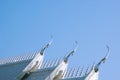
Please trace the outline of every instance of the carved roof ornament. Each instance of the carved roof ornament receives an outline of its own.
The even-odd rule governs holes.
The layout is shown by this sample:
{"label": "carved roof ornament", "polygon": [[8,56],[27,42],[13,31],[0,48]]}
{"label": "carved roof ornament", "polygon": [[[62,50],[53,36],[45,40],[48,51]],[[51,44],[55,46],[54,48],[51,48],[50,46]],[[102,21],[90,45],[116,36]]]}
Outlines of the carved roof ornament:
{"label": "carved roof ornament", "polygon": [[96,73],[99,69],[99,67],[102,63],[106,63],[105,62],[109,56],[110,52],[108,44],[107,46],[106,44],[107,52],[104,58],[103,57],[97,65],[95,65],[95,71]]}
{"label": "carved roof ornament", "polygon": [[64,62],[66,62],[67,63],[70,56],[74,54],[72,53],[75,53],[78,47],[78,42],[76,40],[75,44],[76,42],[76,47],[64,58]]}

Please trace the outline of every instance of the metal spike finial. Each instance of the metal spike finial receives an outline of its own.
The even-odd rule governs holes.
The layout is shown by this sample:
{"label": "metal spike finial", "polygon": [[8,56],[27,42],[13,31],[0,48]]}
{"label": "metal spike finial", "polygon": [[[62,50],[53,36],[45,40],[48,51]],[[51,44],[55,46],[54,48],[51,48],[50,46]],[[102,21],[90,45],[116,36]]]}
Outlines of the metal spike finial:
{"label": "metal spike finial", "polygon": [[50,60],[48,60],[48,62],[46,64],[46,68],[50,67],[49,66]]}
{"label": "metal spike finial", "polygon": [[75,76],[78,77],[78,73],[79,73],[80,68],[79,66],[76,72]]}
{"label": "metal spike finial", "polygon": [[56,64],[57,65],[59,65],[61,62],[62,58],[60,58],[62,57],[58,58],[58,60]]}
{"label": "metal spike finial", "polygon": [[43,66],[43,68],[46,68],[48,63],[48,60],[46,60]]}
{"label": "metal spike finial", "polygon": [[75,53],[78,47],[78,44],[76,40],[75,44],[76,42],[76,47],[64,58],[64,62],[67,62],[70,56],[74,54],[72,53]]}
{"label": "metal spike finial", "polygon": [[51,60],[49,60],[49,62],[47,66],[48,67],[52,66],[51,65]]}
{"label": "metal spike finial", "polygon": [[58,59],[57,57],[54,61],[53,65],[56,66]]}
{"label": "metal spike finial", "polygon": [[66,68],[62,76],[63,80],[65,78],[67,71],[67,70]]}
{"label": "metal spike finial", "polygon": [[68,70],[67,68],[63,78],[66,78],[68,71]]}
{"label": "metal spike finial", "polygon": [[74,77],[75,72],[76,68],[77,67],[74,67],[71,73],[71,77]]}
{"label": "metal spike finial", "polygon": [[85,75],[87,75],[88,74],[89,66],[88,66],[86,70]]}
{"label": "metal spike finial", "polygon": [[70,68],[67,76],[68,78],[71,77],[71,75],[70,77],[72,70],[73,72],[73,68],[71,68],[71,70]]}
{"label": "metal spike finial", "polygon": [[50,67],[52,67],[54,64],[54,60],[52,60],[51,63]]}
{"label": "metal spike finial", "polygon": [[45,50],[45,49],[49,47],[53,41],[53,37],[51,37],[51,39],[49,43],[44,47],[41,49],[40,54],[43,55]]}
{"label": "metal spike finial", "polygon": [[80,76],[81,76],[83,72],[84,66],[83,66],[79,75]]}
{"label": "metal spike finial", "polygon": [[95,63],[94,61],[91,68],[91,70],[94,69]]}

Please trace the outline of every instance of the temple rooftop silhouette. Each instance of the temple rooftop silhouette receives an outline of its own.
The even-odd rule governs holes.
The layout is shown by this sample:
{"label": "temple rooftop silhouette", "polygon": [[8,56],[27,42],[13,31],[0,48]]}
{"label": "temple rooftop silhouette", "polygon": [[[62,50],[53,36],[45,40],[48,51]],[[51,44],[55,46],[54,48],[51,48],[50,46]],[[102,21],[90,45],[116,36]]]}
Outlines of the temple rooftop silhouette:
{"label": "temple rooftop silhouette", "polygon": [[31,54],[25,54],[21,56],[18,56],[4,59],[0,59],[0,80],[99,80],[99,70],[102,63],[106,63],[105,62],[109,55],[109,48],[110,47],[106,46],[107,50],[106,56],[102,58],[97,64],[93,64],[91,67],[87,67],[87,69],[84,69],[84,67],[78,67],[68,68],[69,61],[70,57],[72,57],[78,48],[78,44],[76,41],[76,47],[68,53],[65,57],[61,58],[58,58],[49,60],[45,59],[44,61],[45,51],[51,44],[53,40],[49,40],[51,41],[43,47],[39,52]]}

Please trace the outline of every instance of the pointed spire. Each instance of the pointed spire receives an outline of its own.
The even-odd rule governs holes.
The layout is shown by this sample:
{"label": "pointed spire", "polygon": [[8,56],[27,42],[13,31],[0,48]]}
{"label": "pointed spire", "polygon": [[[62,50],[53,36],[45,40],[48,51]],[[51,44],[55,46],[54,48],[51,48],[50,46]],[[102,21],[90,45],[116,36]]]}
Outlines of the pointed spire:
{"label": "pointed spire", "polygon": [[46,48],[48,48],[51,44],[53,40],[53,37],[50,38],[52,38],[48,44],[44,47],[41,49],[40,54],[43,55]]}
{"label": "pointed spire", "polygon": [[89,66],[88,66],[86,70],[85,75],[87,75],[88,74]]}
{"label": "pointed spire", "polygon": [[59,58],[57,58],[54,65],[56,66],[59,65],[60,61],[61,61],[61,57]]}
{"label": "pointed spire", "polygon": [[54,64],[53,65],[54,61],[54,60],[52,60],[50,66],[51,68]]}
{"label": "pointed spire", "polygon": [[62,58],[60,57],[58,60],[57,65],[60,63]]}
{"label": "pointed spire", "polygon": [[54,66],[53,65],[54,60],[51,60],[49,66],[50,67]]}
{"label": "pointed spire", "polygon": [[109,46],[107,45],[106,44],[107,52],[104,58],[101,59],[99,63],[95,66],[95,71],[97,72],[99,68],[99,65],[100,67],[101,63],[105,63],[105,62],[109,55]]}
{"label": "pointed spire", "polygon": [[67,76],[69,78],[70,77],[71,73],[73,70],[73,68],[70,68]]}
{"label": "pointed spire", "polygon": [[43,68],[46,68],[48,63],[48,60],[46,60],[43,66]]}
{"label": "pointed spire", "polygon": [[71,77],[74,77],[75,72],[76,68],[77,67],[74,67],[71,73]]}
{"label": "pointed spire", "polygon": [[67,62],[70,56],[73,55],[74,51],[75,53],[78,47],[78,44],[76,40],[76,47],[64,58],[64,62]]}
{"label": "pointed spire", "polygon": [[65,78],[67,71],[67,70],[66,68],[62,76],[63,80]]}
{"label": "pointed spire", "polygon": [[78,77],[78,73],[79,73],[80,68],[79,66],[76,72],[75,76]]}
{"label": "pointed spire", "polygon": [[91,70],[93,70],[95,66],[95,62],[94,62],[91,67]]}
{"label": "pointed spire", "polygon": [[48,62],[46,64],[46,68],[49,66],[50,60],[48,60]]}
{"label": "pointed spire", "polygon": [[41,64],[41,68],[44,68],[45,64],[47,60],[44,60],[42,66]]}
{"label": "pointed spire", "polygon": [[83,72],[84,66],[83,66],[79,75],[80,76],[81,76]]}
{"label": "pointed spire", "polygon": [[54,61],[53,65],[56,66],[58,59],[57,57]]}
{"label": "pointed spire", "polygon": [[64,76],[65,79],[68,75],[68,74],[70,67],[68,70],[67,68]]}

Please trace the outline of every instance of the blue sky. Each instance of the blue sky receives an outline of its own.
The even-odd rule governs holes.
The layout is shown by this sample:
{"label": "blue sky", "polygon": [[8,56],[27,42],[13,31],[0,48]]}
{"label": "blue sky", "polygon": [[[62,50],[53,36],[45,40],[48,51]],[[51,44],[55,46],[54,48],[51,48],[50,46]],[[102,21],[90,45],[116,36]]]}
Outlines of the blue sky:
{"label": "blue sky", "polygon": [[100,80],[117,80],[119,76],[119,72],[120,63],[117,61],[120,61],[120,28],[120,1],[118,0],[64,0],[43,0],[45,1],[37,0],[1,0],[0,3],[0,58],[12,57],[13,56],[29,53],[31,53],[37,50],[38,51],[43,46],[50,40],[50,36],[53,35],[54,39],[52,44],[49,49],[47,49],[46,53],[45,58],[52,59],[63,56],[70,51],[75,47],[75,42],[77,39],[79,46],[79,47],[77,51],[74,55],[70,60],[70,65],[68,66],[85,66],[92,65],[94,61],[95,62],[97,63],[105,54],[107,50],[106,50],[105,46],[107,43],[110,47],[110,56],[106,62],[106,63],[101,66],[100,75]]}

